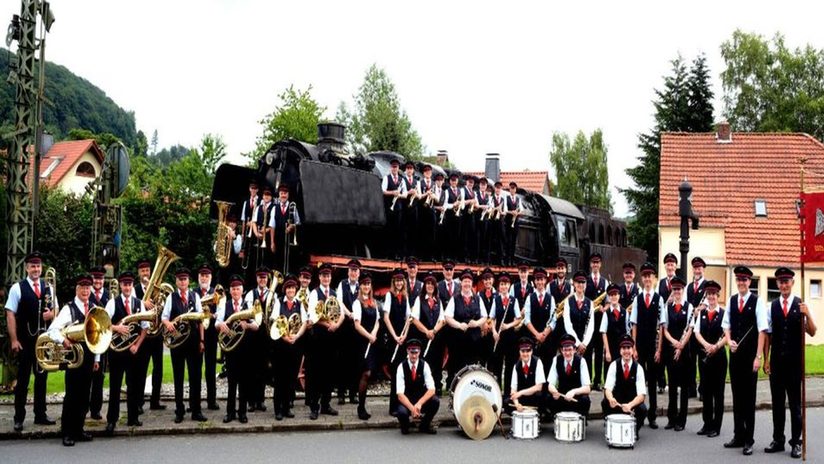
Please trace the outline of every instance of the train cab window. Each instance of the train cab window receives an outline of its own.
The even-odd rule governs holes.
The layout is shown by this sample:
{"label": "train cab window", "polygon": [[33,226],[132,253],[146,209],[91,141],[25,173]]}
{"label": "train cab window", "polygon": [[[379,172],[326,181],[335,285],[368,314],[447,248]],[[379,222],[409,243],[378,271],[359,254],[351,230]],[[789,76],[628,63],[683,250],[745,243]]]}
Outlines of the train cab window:
{"label": "train cab window", "polygon": [[578,247],[577,232],[577,226],[575,220],[567,220],[567,224],[566,228],[568,233],[569,241],[569,245],[573,247]]}
{"label": "train cab window", "polygon": [[596,232],[596,227],[594,223],[590,223],[589,228],[589,240],[594,243],[595,243],[597,239]]}
{"label": "train cab window", "polygon": [[557,225],[560,244],[565,246],[576,247],[577,245],[577,240],[575,222],[565,219],[559,218],[557,221]]}
{"label": "train cab window", "polygon": [[598,229],[598,238],[597,243],[603,244],[605,243],[604,230],[604,226],[599,224],[597,227]]}
{"label": "train cab window", "polygon": [[613,235],[611,226],[607,226],[606,239],[606,244],[611,245],[613,245]]}

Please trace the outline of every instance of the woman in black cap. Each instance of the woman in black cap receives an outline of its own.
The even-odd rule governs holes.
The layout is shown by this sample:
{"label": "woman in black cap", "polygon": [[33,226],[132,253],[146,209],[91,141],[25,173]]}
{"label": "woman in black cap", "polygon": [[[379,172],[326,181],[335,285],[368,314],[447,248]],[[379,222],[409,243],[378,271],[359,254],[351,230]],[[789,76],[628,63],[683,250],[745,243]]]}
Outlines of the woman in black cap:
{"label": "woman in black cap", "polygon": [[411,310],[411,314],[415,328],[412,338],[417,338],[421,340],[426,340],[425,360],[433,368],[432,372],[436,387],[436,393],[440,396],[442,387],[443,363],[443,357],[445,345],[444,336],[439,334],[446,323],[443,307],[438,296],[437,281],[434,275],[430,272],[425,276],[423,289],[420,294],[415,300]]}
{"label": "woman in black cap", "polygon": [[284,296],[277,298],[275,307],[271,318],[276,319],[280,316],[284,316],[287,320],[295,314],[299,315],[301,324],[297,333],[293,335],[287,333],[274,343],[272,362],[275,372],[274,408],[276,420],[295,417],[291,410],[291,402],[294,392],[294,381],[298,374],[304,349],[303,342],[308,322],[308,314],[297,298],[297,292],[298,282],[296,276],[290,275],[285,278],[283,285]]}
{"label": "woman in black cap", "polygon": [[668,422],[664,429],[684,430],[687,418],[690,370],[689,365],[692,360],[690,352],[690,340],[692,333],[691,319],[692,308],[685,295],[684,289],[686,282],[679,276],[675,276],[672,280],[672,302],[667,305],[667,323],[663,328],[663,333],[665,340],[662,351],[664,363],[666,367],[669,384],[669,401],[667,411]]}
{"label": "woman in black cap", "polygon": [[[389,367],[389,372],[393,373],[402,357],[397,354],[404,343],[407,337],[408,330],[404,331],[410,316],[410,311],[407,293],[405,275],[399,267],[393,270],[390,290],[385,297],[382,317],[388,336],[385,352],[386,357],[385,362]],[[390,413],[395,412],[397,398],[390,397]],[[392,375],[392,387],[394,391],[395,379]]]}
{"label": "woman in black cap", "polygon": [[722,328],[722,321],[726,310],[719,305],[719,294],[721,290],[721,285],[714,281],[706,281],[704,287],[706,298],[706,307],[702,309],[695,323],[694,334],[702,350],[699,356],[699,368],[703,386],[702,409],[703,426],[698,433],[712,438],[720,435],[724,411],[724,404],[725,384],[727,369],[726,337]]}
{"label": "woman in black cap", "polygon": [[357,348],[354,352],[360,365],[360,376],[358,384],[358,407],[357,411],[359,419],[367,420],[372,416],[366,411],[365,404],[368,384],[371,374],[377,367],[377,348],[376,344],[380,328],[378,306],[373,297],[372,281],[370,272],[365,272],[360,276],[358,297],[352,304],[352,310],[355,330],[359,336],[356,344]]}

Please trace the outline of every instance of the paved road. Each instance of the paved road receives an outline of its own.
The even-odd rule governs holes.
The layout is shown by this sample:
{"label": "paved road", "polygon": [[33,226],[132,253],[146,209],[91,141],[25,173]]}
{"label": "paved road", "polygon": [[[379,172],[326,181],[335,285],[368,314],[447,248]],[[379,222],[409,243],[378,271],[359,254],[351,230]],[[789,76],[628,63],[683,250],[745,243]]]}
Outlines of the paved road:
{"label": "paved road", "polygon": [[[0,460],[10,463],[49,462],[58,457],[65,462],[95,462],[112,459],[132,463],[184,462],[188,464],[195,462],[211,463],[298,462],[348,463],[411,462],[419,464],[429,462],[513,462],[524,463],[571,462],[585,457],[586,462],[626,464],[635,461],[667,463],[711,463],[734,460],[748,463],[771,462],[791,462],[788,454],[777,456],[763,454],[763,447],[769,444],[771,433],[770,412],[762,411],[756,415],[756,453],[745,461],[739,450],[725,450],[721,445],[731,436],[732,414],[725,416],[722,436],[712,439],[696,435],[700,422],[699,416],[689,415],[687,429],[683,432],[643,429],[635,450],[607,449],[602,432],[602,420],[591,421],[586,441],[575,444],[562,444],[551,438],[552,428],[544,429],[539,439],[532,441],[504,440],[499,433],[482,442],[472,442],[452,427],[443,427],[437,436],[413,434],[404,438],[395,430],[210,435],[192,435],[99,439],[70,448],[63,448],[57,439],[26,441],[0,442]],[[808,410],[808,429],[813,437],[824,427],[824,407]],[[824,462],[824,448],[813,440],[807,456],[809,462]]]}

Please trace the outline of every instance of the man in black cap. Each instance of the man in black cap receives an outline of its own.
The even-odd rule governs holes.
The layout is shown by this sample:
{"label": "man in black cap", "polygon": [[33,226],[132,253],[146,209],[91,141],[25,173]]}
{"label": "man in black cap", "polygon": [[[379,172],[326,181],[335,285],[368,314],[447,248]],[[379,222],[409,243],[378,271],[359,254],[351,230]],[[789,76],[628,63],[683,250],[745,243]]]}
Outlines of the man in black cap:
{"label": "man in black cap", "polygon": [[[203,324],[190,322],[190,334],[185,342],[178,347],[170,349],[174,381],[174,391],[176,407],[175,412],[175,423],[182,423],[186,408],[183,399],[184,368],[188,371],[189,387],[189,405],[192,420],[202,422],[208,420],[202,415],[200,399],[201,385],[202,354],[205,349]],[[176,330],[172,321],[177,317],[188,312],[202,313],[200,298],[196,292],[189,290],[189,279],[190,273],[188,269],[182,268],[175,273],[176,281],[176,291],[167,297],[161,318],[168,332],[172,332]]]}
{"label": "man in black cap", "polygon": [[491,196],[488,190],[488,182],[485,177],[481,177],[478,182],[477,203],[475,210],[478,240],[478,256],[479,262],[486,263],[491,263],[491,248],[489,240],[490,238],[490,222],[485,219],[488,210],[491,206]]}
{"label": "man in black cap", "polygon": [[619,303],[622,296],[622,287],[613,283],[609,285],[607,289],[609,305],[605,309],[605,313],[598,331],[602,339],[602,343],[605,348],[604,357],[607,365],[620,356],[619,342],[623,336],[630,332],[629,317],[626,307]]}
{"label": "man in black cap", "polygon": [[[140,426],[138,408],[145,386],[145,376],[140,373],[141,364],[138,356],[140,348],[145,339],[148,322],[143,321],[137,327],[136,340],[127,350],[119,352],[112,350],[108,350],[110,375],[106,433],[112,434],[119,419],[121,396],[121,388],[124,376],[127,389],[127,426]],[[120,292],[117,298],[110,299],[105,308],[111,318],[112,332],[127,335],[131,332],[129,325],[123,323],[124,318],[143,311],[143,304],[134,294],[134,274],[127,271],[121,273],[118,277]]]}
{"label": "man in black cap", "polygon": [[449,185],[444,191],[444,195],[442,219],[438,221],[442,223],[440,238],[443,242],[444,257],[448,259],[462,259],[463,247],[461,240],[463,235],[461,215],[463,214],[464,200],[464,189],[458,186],[458,175],[453,173],[449,178]]}
{"label": "man in black cap", "polygon": [[512,368],[511,380],[509,386],[511,392],[508,399],[513,402],[515,410],[522,411],[526,405],[542,411],[545,405],[544,396],[545,398],[544,387],[546,377],[543,363],[541,359],[533,354],[533,340],[527,337],[523,337],[517,342],[520,355],[519,361]]}
{"label": "man in black cap", "polygon": [[[382,190],[384,197],[384,206],[386,211],[387,223],[389,230],[389,236],[398,239],[402,239],[403,229],[403,202],[407,193],[405,183],[398,171],[400,163],[397,159],[390,160],[390,173],[385,176],[382,180]],[[405,244],[403,241],[399,248],[396,243],[390,246],[387,252],[390,257],[393,253],[396,259],[400,259],[400,252]]]}
{"label": "man in black cap", "polygon": [[[549,284],[549,289],[556,306],[562,302],[572,294],[572,283],[566,278],[567,272],[567,260],[560,256],[555,262],[555,276]],[[560,347],[560,342],[562,336],[566,334],[566,328],[562,313],[558,315],[556,310],[556,316],[560,316],[556,320],[556,328],[552,334],[552,346]]]}
{"label": "man in black cap", "polygon": [[[276,269],[282,269],[285,274],[288,270],[289,263],[284,262],[286,255],[286,249],[292,241],[293,234],[296,234],[296,229],[301,223],[299,213],[296,206],[289,207],[295,203],[290,202],[290,195],[289,186],[282,182],[278,187],[278,199],[275,203],[271,217],[269,226],[274,232],[274,249],[276,250],[274,258],[274,265]],[[290,253],[293,257],[296,253]]]}
{"label": "man in black cap", "polygon": [[505,248],[506,244],[506,232],[504,228],[504,217],[505,199],[501,181],[496,181],[494,185],[494,191],[490,199],[490,207],[497,211],[495,214],[488,217],[488,229],[490,252],[495,255],[495,264],[503,264],[506,256]]}
{"label": "man in black cap", "polygon": [[[152,364],[152,391],[150,397],[150,410],[165,410],[167,406],[160,403],[160,398],[163,376],[163,366],[164,346],[161,335],[147,336],[142,344],[138,358],[141,374],[145,378],[148,374],[149,360]],[[138,282],[134,287],[136,297],[141,300],[146,310],[151,311],[156,309],[152,301],[144,298],[152,273],[152,263],[147,259],[142,259],[137,262]],[[141,394],[139,410],[142,414],[144,398]],[[162,312],[162,307],[157,309]]]}
{"label": "man in black cap", "polygon": [[56,315],[57,301],[51,287],[41,278],[42,268],[42,258],[38,252],[34,252],[25,257],[25,266],[27,277],[11,287],[5,304],[7,325],[12,354],[16,354],[17,376],[14,392],[14,431],[21,432],[26,413],[25,407],[31,375],[34,370],[34,405],[35,425],[52,425],[56,423],[46,415],[46,402],[47,372],[36,368],[35,343],[38,336],[45,331]]}
{"label": "man in black cap", "polygon": [[756,295],[750,292],[750,284],[753,272],[745,266],[736,266],[733,271],[736,279],[737,292],[731,296],[722,323],[731,352],[729,370],[733,401],[734,423],[734,437],[723,445],[727,448],[743,448],[743,455],[752,455],[754,442],[755,408],[755,399],[758,371],[762,365],[764,349],[769,328],[769,322],[767,311],[762,302]]}
{"label": "man in black cap", "polygon": [[453,343],[449,348],[450,358],[454,357],[453,371],[449,374],[450,379],[454,378],[455,373],[467,365],[479,362],[481,354],[480,346],[481,336],[481,326],[486,324],[487,315],[481,305],[479,297],[473,292],[474,276],[470,269],[466,269],[460,273],[461,288],[459,293],[455,294],[446,306],[445,317],[448,325],[454,329]]}
{"label": "man in black cap", "polygon": [[510,295],[510,276],[505,271],[498,274],[498,291],[494,298],[489,317],[493,322],[492,328],[493,338],[493,349],[491,359],[488,366],[497,379],[503,379],[504,390],[503,394],[504,398],[509,397],[512,374],[512,368],[517,360],[516,352],[517,328],[522,320],[521,311],[518,300]]}
{"label": "man in black cap", "polygon": [[637,296],[639,290],[638,285],[634,282],[636,275],[636,266],[631,262],[625,262],[623,265],[623,276],[624,280],[622,284],[619,285],[620,296],[619,303],[622,308],[626,309],[630,307]]}
{"label": "man in black cap", "polygon": [[467,262],[472,263],[477,262],[478,254],[478,245],[477,216],[473,211],[478,209],[478,202],[477,193],[475,190],[475,178],[468,174],[464,179],[465,184],[462,190],[463,199],[465,204],[462,216],[461,240],[463,245],[463,257]]}
{"label": "man in black cap", "polygon": [[547,273],[544,268],[538,267],[533,271],[533,277],[535,288],[525,301],[523,325],[526,333],[537,343],[537,356],[548,366],[553,356],[557,353],[557,349],[552,346],[551,334],[556,326],[556,306],[554,300],[546,287]]}
{"label": "man in black cap", "polygon": [[431,260],[438,253],[435,249],[435,231],[438,218],[436,211],[433,207],[438,203],[434,201],[440,197],[440,187],[436,185],[432,178],[432,166],[427,164],[423,166],[423,177],[417,184],[417,190],[419,194],[415,204],[418,216],[418,234],[417,239],[419,251],[424,260]]}
{"label": "man in black cap", "polygon": [[431,366],[435,366],[433,370],[433,376],[435,383],[437,396],[441,395],[443,357],[446,344],[445,337],[441,332],[446,324],[444,312],[445,306],[441,304],[437,288],[437,280],[433,273],[429,272],[424,279],[423,289],[418,297],[414,301],[411,310],[411,315],[415,330],[410,338],[420,337],[421,340],[427,340],[427,347],[424,351],[424,358]]}
{"label": "man in black cap", "polygon": [[[662,352],[663,340],[662,328],[667,322],[667,315],[666,304],[663,298],[653,290],[655,279],[655,267],[650,263],[644,263],[640,269],[643,288],[633,303],[630,318],[632,336],[635,341],[635,357],[644,369],[649,386],[649,398],[650,404],[648,415],[650,428],[657,429],[657,400],[656,389],[659,379],[659,373],[663,364]],[[643,422],[643,416],[636,418]]]}
{"label": "man in black cap", "polygon": [[413,256],[411,256],[406,258],[406,275],[407,289],[410,303],[416,299],[420,293],[424,283],[417,278],[419,260]]}
{"label": "man in black cap", "polygon": [[[207,409],[212,410],[220,410],[216,400],[216,372],[217,350],[217,338],[216,325],[217,299],[215,303],[208,306],[211,316],[211,320],[208,328],[204,330],[204,362],[205,366],[204,374],[207,390]],[[207,264],[202,264],[198,269],[198,296],[202,299],[215,294],[215,289],[212,285],[212,268]]]}
{"label": "man in black cap", "polygon": [[357,355],[360,335],[355,332],[352,309],[353,302],[358,299],[361,268],[360,260],[350,259],[347,265],[347,279],[341,280],[337,287],[336,294],[339,299],[341,314],[344,320],[338,332],[338,337],[341,342],[340,351],[340,361],[336,366],[336,383],[339,405],[345,404],[346,395],[349,394],[350,403],[356,403],[356,396],[360,372],[360,360]]}
{"label": "man in black cap", "polygon": [[[417,202],[419,193],[418,186],[418,180],[414,177],[415,164],[411,161],[407,161],[404,165],[404,174],[402,178],[406,192],[406,200],[402,203],[403,213],[402,217],[403,227],[403,232],[401,236],[402,243],[406,245],[402,251],[402,256],[415,253],[417,249],[418,223],[418,205],[414,203]],[[410,201],[414,202],[410,205]]]}
{"label": "man in black cap", "polygon": [[247,278],[254,272],[256,263],[251,259],[255,253],[253,247],[256,242],[255,236],[253,232],[253,226],[256,220],[256,213],[260,200],[258,183],[256,179],[251,179],[248,186],[249,196],[242,205],[240,214],[241,228],[240,234],[242,238],[242,245],[239,254],[240,260],[242,264],[242,269],[248,269]]}
{"label": "man in black cap", "polygon": [[[84,341],[79,343],[83,354],[83,362],[79,367],[65,370],[65,393],[61,418],[61,428],[64,446],[74,446],[76,441],[92,441],[92,436],[84,430],[85,417],[88,413],[92,371],[99,369],[100,356],[92,353]],[[92,307],[89,300],[91,291],[92,279],[89,274],[82,274],[75,279],[75,297],[63,307],[49,328],[48,335],[56,343],[68,349],[75,343],[62,335],[61,330],[75,323],[83,323]]]}
{"label": "man in black cap", "polygon": [[335,365],[338,361],[337,350],[338,342],[337,331],[343,322],[343,317],[339,318],[337,322],[317,319],[316,309],[319,302],[324,302],[331,297],[337,297],[335,292],[330,288],[331,280],[332,266],[327,263],[322,263],[318,270],[319,286],[310,293],[308,303],[309,307],[308,314],[311,320],[318,320],[312,327],[312,338],[310,346],[306,353],[307,385],[307,394],[310,405],[310,420],[316,420],[319,414],[336,416],[339,412],[331,407],[331,394],[334,384],[333,374],[335,370]]}
{"label": "man in black cap", "polygon": [[773,453],[784,451],[785,437],[785,398],[789,405],[791,429],[791,437],[789,441],[792,458],[800,458],[802,454],[802,438],[801,383],[803,379],[803,369],[801,363],[803,357],[802,330],[812,337],[817,333],[817,328],[807,304],[791,293],[794,283],[794,272],[787,267],[780,267],[774,272],[781,296],[773,301],[767,315],[770,328],[765,350],[765,371],[769,374],[772,405],[773,441],[764,452]]}
{"label": "man in black cap", "polygon": [[[610,282],[600,274],[602,263],[602,255],[597,252],[591,254],[589,261],[590,269],[585,292],[585,296],[593,302],[600,296],[605,293]],[[594,357],[591,364],[593,372],[593,389],[597,391],[601,390],[601,385],[603,361],[603,348],[601,336],[592,338],[592,350]],[[594,319],[595,327],[600,327],[603,314],[603,306],[607,303],[605,298],[599,308],[595,308]]]}
{"label": "man in black cap", "polygon": [[534,286],[529,280],[529,267],[527,263],[522,261],[518,265],[518,280],[511,286],[511,296],[515,297],[518,301],[520,308],[524,308],[528,297],[534,292]]}
{"label": "man in black cap", "polygon": [[702,309],[695,323],[694,332],[701,349],[698,356],[703,388],[702,405],[703,425],[698,434],[713,438],[719,436],[724,412],[724,397],[726,384],[727,362],[727,353],[724,348],[727,341],[722,328],[722,321],[726,310],[719,305],[719,294],[721,290],[721,285],[714,281],[707,281],[705,285],[706,307]]}
{"label": "man in black cap", "polygon": [[575,351],[575,340],[572,335],[566,334],[561,338],[561,354],[555,356],[548,374],[547,385],[550,411],[554,414],[565,411],[577,412],[586,418],[590,410],[591,402],[589,397],[590,389],[590,378],[586,361]]}
{"label": "man in black cap", "polygon": [[658,294],[668,303],[671,290],[671,279],[675,276],[678,260],[675,254],[671,253],[667,253],[664,257],[665,277],[661,278],[658,285]]}
{"label": "man in black cap", "polygon": [[[101,412],[103,401],[103,386],[108,364],[108,353],[105,353],[100,356],[100,368],[92,373],[92,379],[89,406],[89,414],[92,419],[97,420],[102,420]],[[105,269],[101,266],[97,266],[92,268],[89,272],[92,278],[92,289],[89,301],[92,306],[105,308],[110,298],[109,290],[105,285]]]}
{"label": "man in black cap", "polygon": [[643,424],[643,418],[648,415],[645,400],[647,388],[645,384],[645,373],[643,367],[633,359],[634,348],[635,344],[633,338],[629,335],[625,335],[619,343],[621,355],[620,359],[614,360],[609,366],[605,380],[604,389],[604,397],[601,404],[604,417],[610,414],[627,414],[634,415],[636,419],[636,436]]}
{"label": "man in black cap", "polygon": [[431,203],[434,225],[434,240],[431,251],[433,253],[428,258],[435,260],[443,260],[445,257],[445,250],[448,238],[444,232],[444,226],[441,220],[443,216],[446,193],[443,186],[444,180],[444,175],[439,173],[435,175],[435,186],[433,190],[433,199]]}
{"label": "man in black cap", "polygon": [[573,277],[574,294],[565,301],[563,308],[563,319],[566,333],[573,337],[577,353],[585,359],[588,367],[591,363],[593,354],[592,339],[594,338],[595,322],[594,314],[600,310],[593,307],[593,303],[585,294],[585,289],[587,285],[587,275],[582,271],[577,271]]}
{"label": "man in black cap", "polygon": [[[246,380],[249,386],[247,391],[248,411],[253,412],[258,411],[265,412],[267,409],[264,402],[265,388],[269,372],[267,372],[267,361],[270,345],[270,338],[266,331],[258,331],[251,334],[252,342],[251,351],[261,354],[247,364],[248,368],[252,371],[250,375]],[[257,300],[264,310],[269,299],[269,288],[272,272],[267,266],[260,266],[255,270],[256,286],[245,295],[246,308],[252,308]],[[272,295],[273,299],[277,295]]]}
{"label": "man in black cap", "polygon": [[396,410],[396,416],[400,422],[401,433],[405,435],[409,433],[410,418],[420,418],[419,430],[423,433],[433,434],[438,433],[431,423],[439,408],[439,399],[435,394],[435,384],[430,367],[424,360],[420,359],[421,347],[421,342],[416,339],[412,339],[407,342],[407,360],[399,365],[395,376],[397,380],[395,393],[398,399],[398,406]]}
{"label": "man in black cap", "polygon": [[504,224],[504,229],[506,233],[506,255],[505,264],[510,265],[515,261],[515,257],[518,233],[519,233],[519,223],[518,218],[523,211],[522,207],[521,200],[517,195],[517,184],[514,182],[509,182],[509,194],[506,199],[504,206],[505,219]]}
{"label": "man in black cap", "polygon": [[676,275],[671,281],[672,289],[670,303],[666,305],[667,311],[667,323],[663,328],[663,334],[666,340],[663,344],[662,355],[667,372],[669,400],[667,410],[668,422],[664,429],[675,429],[675,431],[683,431],[686,425],[690,380],[690,365],[695,363],[690,348],[690,340],[692,333],[692,308],[690,304],[684,297],[684,288],[686,283],[681,277]]}
{"label": "man in black cap", "polygon": [[[229,423],[237,417],[242,424],[248,422],[247,413],[247,405],[250,382],[250,370],[254,368],[249,362],[252,357],[260,357],[260,353],[255,353],[254,346],[253,333],[259,330],[258,324],[253,320],[240,322],[241,327],[246,333],[235,349],[224,354],[228,380],[228,396],[225,416],[222,423]],[[230,328],[225,322],[234,314],[249,309],[243,299],[243,278],[237,274],[230,278],[229,293],[223,304],[218,306],[215,324],[218,332],[228,335]],[[240,400],[236,407],[236,398]]]}
{"label": "man in black cap", "polygon": [[442,273],[444,277],[438,284],[438,292],[442,307],[446,307],[451,298],[458,292],[459,282],[454,276],[454,269],[455,263],[451,260],[447,260],[442,265]]}
{"label": "man in black cap", "polygon": [[478,293],[483,314],[490,318],[488,323],[481,326],[481,333],[482,337],[480,347],[480,358],[483,365],[488,365],[491,361],[494,340],[492,328],[493,322],[490,316],[494,302],[495,297],[497,292],[494,287],[495,276],[491,268],[487,267],[482,270],[480,276],[482,287]]}
{"label": "man in black cap", "polygon": [[[704,302],[705,288],[706,281],[704,277],[704,273],[706,265],[705,261],[700,257],[694,257],[691,261],[693,272],[693,282],[686,286],[686,298],[693,311],[691,324],[694,324],[694,320],[698,315]],[[700,350],[700,346],[693,336],[690,340],[690,348],[691,360],[688,385],[690,398],[696,397],[699,392],[702,392],[702,385],[696,385],[696,358],[695,354]]]}

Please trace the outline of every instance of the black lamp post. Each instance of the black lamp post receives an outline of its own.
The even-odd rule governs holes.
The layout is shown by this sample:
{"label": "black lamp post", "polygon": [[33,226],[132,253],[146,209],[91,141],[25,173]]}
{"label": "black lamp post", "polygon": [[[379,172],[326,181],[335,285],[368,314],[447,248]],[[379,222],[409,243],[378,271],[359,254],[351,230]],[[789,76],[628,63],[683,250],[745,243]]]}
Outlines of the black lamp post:
{"label": "black lamp post", "polygon": [[680,236],[679,249],[681,256],[680,260],[681,264],[681,278],[687,279],[689,245],[690,231],[690,220],[692,224],[692,229],[697,230],[699,227],[699,218],[692,208],[692,186],[685,178],[679,187],[679,214],[681,219],[680,228]]}

